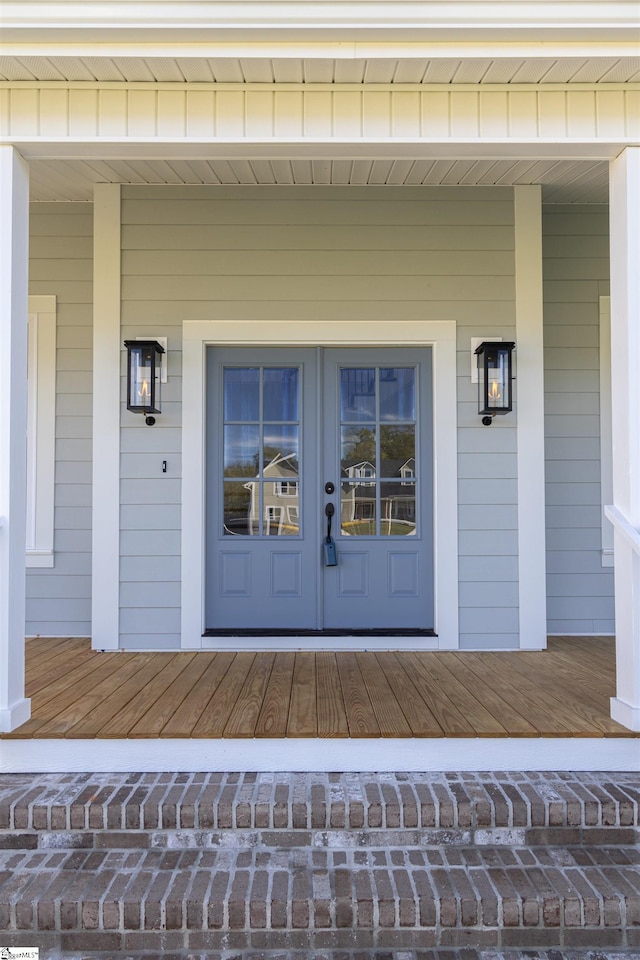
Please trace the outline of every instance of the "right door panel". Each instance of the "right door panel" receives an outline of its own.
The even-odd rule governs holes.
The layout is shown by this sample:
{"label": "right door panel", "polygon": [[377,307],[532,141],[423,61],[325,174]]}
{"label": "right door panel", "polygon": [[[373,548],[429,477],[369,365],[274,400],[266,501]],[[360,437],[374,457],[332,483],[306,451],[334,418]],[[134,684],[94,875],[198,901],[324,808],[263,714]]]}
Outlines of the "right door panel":
{"label": "right door panel", "polygon": [[328,629],[356,629],[423,630],[433,627],[433,501],[431,349],[326,350],[324,356],[323,481],[335,484],[335,494],[324,496],[324,504],[334,502],[335,513],[332,531],[337,546],[338,564],[324,570],[324,627]]}

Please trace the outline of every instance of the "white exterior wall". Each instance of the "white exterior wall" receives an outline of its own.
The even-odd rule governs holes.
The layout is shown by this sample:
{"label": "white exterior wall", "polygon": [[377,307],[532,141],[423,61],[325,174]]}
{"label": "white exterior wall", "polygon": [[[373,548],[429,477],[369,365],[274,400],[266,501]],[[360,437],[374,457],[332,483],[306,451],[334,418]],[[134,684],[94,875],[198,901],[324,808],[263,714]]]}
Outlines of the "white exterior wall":
{"label": "white exterior wall", "polygon": [[609,295],[609,225],[606,205],[547,205],[543,211],[546,475],[548,631],[554,634],[608,634],[614,631],[613,569],[602,564],[602,515],[600,447],[599,297]]}
{"label": "white exterior wall", "polygon": [[93,228],[92,205],[87,203],[39,203],[31,205],[30,236],[29,293],[33,295],[55,295],[57,300],[56,456],[55,475],[50,481],[55,484],[54,544],[54,564],[52,568],[27,569],[26,635],[59,636],[91,636],[91,494],[92,297],[92,246]]}
{"label": "white exterior wall", "polygon": [[[461,580],[460,587],[461,644],[465,647],[511,647],[518,643],[516,459],[516,418],[499,418],[490,429],[482,427],[477,411],[476,386],[470,383],[470,344],[471,336],[515,338],[513,196],[512,189],[268,188],[123,187],[122,211],[122,337],[168,336],[170,378],[163,393],[163,412],[153,429],[125,411],[123,390],[122,421],[121,642],[126,648],[175,647],[179,641],[181,320],[325,321],[380,320],[455,320],[458,324],[458,362]],[[160,471],[163,458],[169,463],[166,476]],[[140,557],[149,544],[150,561]]]}

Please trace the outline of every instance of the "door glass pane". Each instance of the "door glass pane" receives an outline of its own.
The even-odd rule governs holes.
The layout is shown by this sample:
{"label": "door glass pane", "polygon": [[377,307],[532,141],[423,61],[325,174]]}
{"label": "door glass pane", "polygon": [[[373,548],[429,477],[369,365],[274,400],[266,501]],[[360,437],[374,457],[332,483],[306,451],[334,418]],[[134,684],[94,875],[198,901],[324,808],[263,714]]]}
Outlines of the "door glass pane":
{"label": "door glass pane", "polygon": [[415,370],[411,368],[380,368],[380,419],[384,421],[410,421],[415,420]]}
{"label": "door glass pane", "polygon": [[299,421],[298,400],[298,376],[299,372],[297,368],[264,368],[264,407],[263,420],[268,421]]}
{"label": "door glass pane", "polygon": [[416,376],[415,367],[380,366],[363,368],[348,367],[340,369],[340,478],[342,486],[342,502],[340,534],[344,536],[403,536],[417,533],[416,524],[416,435],[417,427]]}
{"label": "door glass pane", "polygon": [[264,510],[264,534],[270,536],[297,536],[299,532],[299,485],[296,481],[285,480],[276,482],[265,482],[263,486]]}
{"label": "door glass pane", "polygon": [[416,510],[415,483],[405,482],[383,482],[380,486],[380,535],[388,536],[416,535]]}
{"label": "door glass pane", "polygon": [[[223,473],[225,478],[223,498],[223,531],[225,536],[300,536],[300,398],[300,368],[276,366],[251,367],[228,367],[224,369]],[[241,482],[239,478],[251,478]]]}
{"label": "door glass pane", "polygon": [[263,474],[264,478],[299,476],[299,427],[295,425],[266,425],[264,429],[263,442]]}
{"label": "door glass pane", "polygon": [[230,367],[224,369],[224,421],[259,421],[259,390],[260,372],[259,368],[237,368]]}
{"label": "door glass pane", "polygon": [[342,476],[352,479],[361,478],[376,478],[376,435],[375,428],[352,426],[341,426],[341,470]]}
{"label": "door glass pane", "polygon": [[233,424],[224,426],[224,477],[256,477],[259,473],[259,425],[243,425]]}
{"label": "door glass pane", "polygon": [[342,482],[341,487],[341,535],[346,536],[376,536],[376,484]]}
{"label": "door glass pane", "polygon": [[415,425],[404,425],[400,426],[381,424],[380,429],[380,473],[382,477],[401,477],[405,479],[415,477]]}
{"label": "door glass pane", "polygon": [[224,486],[224,534],[234,536],[259,535],[261,531],[259,506],[260,494],[260,485],[258,481],[241,482],[225,481]]}
{"label": "door glass pane", "polygon": [[353,422],[370,422],[375,420],[375,368],[343,368],[340,372],[340,394],[341,420]]}

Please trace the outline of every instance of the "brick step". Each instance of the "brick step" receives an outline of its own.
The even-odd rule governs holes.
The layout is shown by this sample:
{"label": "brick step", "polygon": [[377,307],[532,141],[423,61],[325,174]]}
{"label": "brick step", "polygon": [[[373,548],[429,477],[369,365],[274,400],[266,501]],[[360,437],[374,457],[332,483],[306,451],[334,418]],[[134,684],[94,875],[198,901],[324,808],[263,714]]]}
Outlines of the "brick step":
{"label": "brick step", "polygon": [[5,775],[0,777],[0,945],[40,946],[48,956],[162,956],[235,951],[242,959],[250,951],[315,951],[366,951],[389,960],[391,951],[408,960],[407,951],[458,950],[557,949],[557,960],[573,949],[640,951],[640,846],[638,842],[639,775],[565,774],[396,774],[235,774]]}
{"label": "brick step", "polygon": [[[264,774],[154,774],[110,774],[0,775],[0,830],[13,832],[50,831],[265,829],[303,830],[420,828],[473,831],[476,839],[480,829],[538,829],[525,842],[554,843],[599,842],[593,828],[606,830],[610,842],[629,842],[627,834],[616,833],[621,828],[637,829],[640,800],[640,774],[632,773],[404,774]],[[571,830],[562,837],[560,829]]]}
{"label": "brick step", "polygon": [[637,847],[551,848],[435,846],[358,848],[260,847],[229,846],[217,849],[142,850],[138,849],[5,851],[0,859],[0,938],[9,944],[16,934],[36,945],[72,950],[171,950],[313,948],[397,948],[482,946],[626,948],[640,947],[640,851]]}

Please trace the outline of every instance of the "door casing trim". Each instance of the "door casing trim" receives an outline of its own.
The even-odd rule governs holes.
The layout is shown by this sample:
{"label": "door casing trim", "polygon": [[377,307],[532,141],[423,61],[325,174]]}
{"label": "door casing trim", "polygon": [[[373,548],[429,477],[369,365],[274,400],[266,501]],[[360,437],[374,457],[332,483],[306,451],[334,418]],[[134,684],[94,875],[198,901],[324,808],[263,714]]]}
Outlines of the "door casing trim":
{"label": "door casing trim", "polygon": [[[386,321],[312,322],[281,321],[269,323],[250,321],[184,321],[182,367],[183,400],[182,421],[182,522],[181,647],[186,650],[203,648],[205,585],[205,527],[203,522],[205,506],[205,363],[207,346],[275,347],[307,346],[336,347],[416,346],[432,348],[433,403],[434,525],[434,629],[438,636],[438,649],[457,649],[459,645],[458,614],[458,546],[457,474],[456,321],[401,321],[390,324]],[[229,640],[208,638],[206,649],[229,649]],[[366,638],[352,637],[349,649],[363,649],[372,646]],[[421,649],[425,640],[416,636],[414,649]]]}

